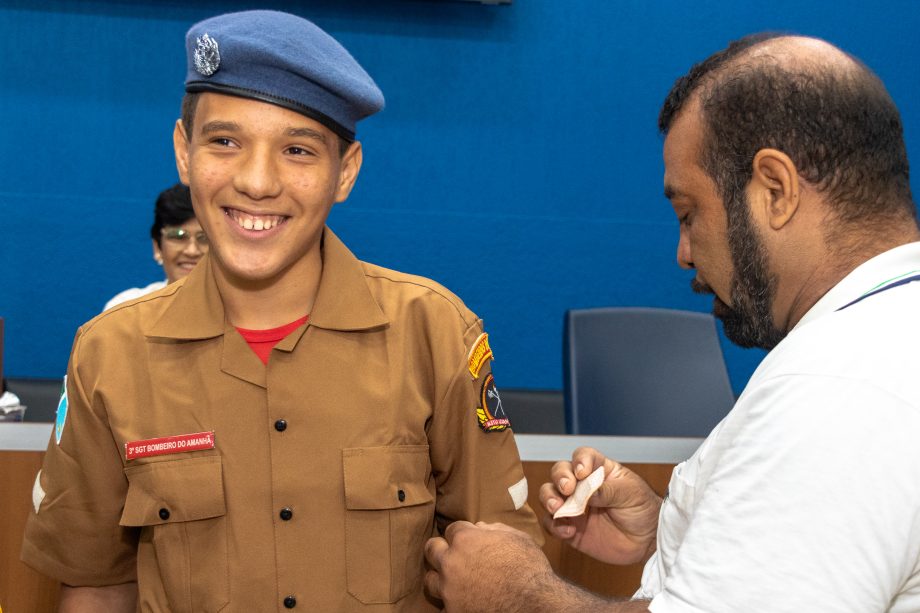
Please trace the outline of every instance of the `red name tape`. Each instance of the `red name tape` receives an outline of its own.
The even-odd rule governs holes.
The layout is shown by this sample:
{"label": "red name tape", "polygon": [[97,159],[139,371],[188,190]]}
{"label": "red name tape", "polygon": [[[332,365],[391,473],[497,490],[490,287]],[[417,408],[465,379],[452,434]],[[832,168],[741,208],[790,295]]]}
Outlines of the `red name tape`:
{"label": "red name tape", "polygon": [[201,450],[214,448],[214,431],[189,434],[135,441],[125,443],[126,460],[129,460],[146,457],[160,455]]}

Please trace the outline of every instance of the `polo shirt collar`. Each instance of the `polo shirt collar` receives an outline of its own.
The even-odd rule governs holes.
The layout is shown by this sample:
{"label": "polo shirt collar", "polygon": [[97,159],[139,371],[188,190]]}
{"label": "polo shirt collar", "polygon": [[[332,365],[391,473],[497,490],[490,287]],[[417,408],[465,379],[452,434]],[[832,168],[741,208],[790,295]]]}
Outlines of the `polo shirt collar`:
{"label": "polo shirt collar", "polygon": [[797,328],[835,311],[868,293],[906,276],[920,273],[920,241],[899,246],[875,256],[858,266],[825,294],[800,320],[793,329]]}

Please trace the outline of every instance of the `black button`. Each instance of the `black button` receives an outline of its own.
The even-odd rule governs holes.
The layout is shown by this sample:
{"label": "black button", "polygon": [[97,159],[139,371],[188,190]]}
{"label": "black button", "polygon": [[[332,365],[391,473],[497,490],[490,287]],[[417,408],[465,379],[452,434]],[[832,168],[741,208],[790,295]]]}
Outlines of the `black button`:
{"label": "black button", "polygon": [[280,419],[275,422],[274,426],[277,431],[281,432],[287,429],[287,423],[285,419]]}
{"label": "black button", "polygon": [[291,609],[296,606],[296,598],[292,595],[284,597],[283,604],[286,608]]}
{"label": "black button", "polygon": [[405,492],[401,489],[399,489],[397,495],[398,499],[400,502],[404,502],[406,497]]}
{"label": "black button", "polygon": [[170,518],[170,514],[169,510],[165,508],[161,508],[159,511],[159,516],[162,520],[166,520]]}
{"label": "black button", "polygon": [[280,510],[279,516],[282,520],[287,521],[291,519],[293,515],[292,509],[286,507]]}

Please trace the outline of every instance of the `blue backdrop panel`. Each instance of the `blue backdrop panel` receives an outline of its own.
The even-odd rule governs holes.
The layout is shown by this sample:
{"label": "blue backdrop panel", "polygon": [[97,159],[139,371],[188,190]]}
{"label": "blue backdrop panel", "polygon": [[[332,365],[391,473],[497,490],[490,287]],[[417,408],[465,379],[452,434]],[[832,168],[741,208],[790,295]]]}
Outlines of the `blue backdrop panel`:
{"label": "blue backdrop panel", "polygon": [[[677,224],[662,194],[661,139],[656,130],[657,109],[673,81],[697,61],[744,33],[771,28],[822,36],[861,57],[880,74],[903,112],[910,153],[915,153],[920,113],[917,91],[920,15],[913,0],[892,1],[874,6],[855,0],[779,0],[768,7],[746,3],[625,0],[516,0],[510,7],[430,0],[307,0],[256,4],[306,15],[340,39],[376,79],[387,97],[387,109],[358,127],[366,161],[353,197],[333,211],[330,223],[362,259],[432,277],[458,293],[485,321],[494,342],[498,382],[503,386],[560,389],[562,314],[569,307],[642,305],[708,311],[710,301],[688,291],[690,275],[675,266]],[[245,2],[101,1],[60,0],[41,3],[0,0],[0,166],[4,181],[0,187],[0,315],[6,318],[5,370],[10,377],[63,375],[74,331],[120,289],[149,284],[163,273],[152,261],[147,236],[155,193],[176,180],[170,137],[182,95],[184,32],[192,22],[216,13],[254,7]],[[723,343],[734,388],[739,391],[764,354]]]}

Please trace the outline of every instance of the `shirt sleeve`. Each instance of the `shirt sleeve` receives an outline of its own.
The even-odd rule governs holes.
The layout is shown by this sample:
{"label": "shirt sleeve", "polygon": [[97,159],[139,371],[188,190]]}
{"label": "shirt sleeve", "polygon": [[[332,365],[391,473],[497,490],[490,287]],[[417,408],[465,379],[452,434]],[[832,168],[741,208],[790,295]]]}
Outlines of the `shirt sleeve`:
{"label": "shirt sleeve", "polygon": [[99,586],[135,581],[137,531],[118,526],[127,488],[121,455],[112,435],[102,399],[96,397],[84,381],[93,381],[98,374],[81,364],[81,352],[86,351],[84,331],[81,327],[77,334],[71,354],[64,394],[59,405],[58,421],[44,457],[42,469],[37,476],[33,496],[33,508],[27,521],[22,549],[22,561],[41,572],[71,586]]}
{"label": "shirt sleeve", "polygon": [[917,582],[920,524],[920,447],[917,443],[920,415],[915,407],[888,392],[866,383],[837,377],[788,375],[767,381],[738,403],[744,415],[732,427],[730,443],[724,448],[705,483],[696,483],[697,505],[662,592],[655,597],[649,609],[655,613],[769,610],[777,613],[810,610],[837,612],[888,610],[906,583]]}
{"label": "shirt sleeve", "polygon": [[534,513],[527,504],[528,486],[510,424],[510,418],[501,402],[500,393],[491,370],[491,355],[480,319],[462,333],[463,345],[454,357],[453,375],[445,393],[436,406],[429,434],[433,470],[437,486],[436,521],[441,532],[450,523],[456,520],[501,522],[526,532],[538,543],[543,544],[543,536]]}

